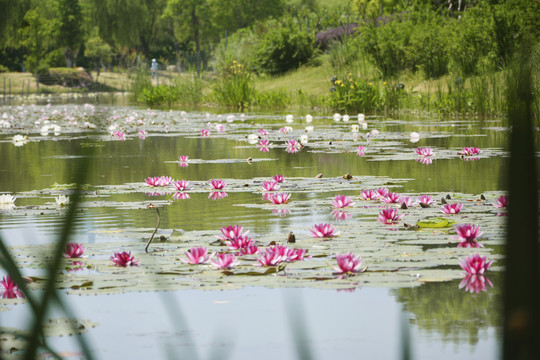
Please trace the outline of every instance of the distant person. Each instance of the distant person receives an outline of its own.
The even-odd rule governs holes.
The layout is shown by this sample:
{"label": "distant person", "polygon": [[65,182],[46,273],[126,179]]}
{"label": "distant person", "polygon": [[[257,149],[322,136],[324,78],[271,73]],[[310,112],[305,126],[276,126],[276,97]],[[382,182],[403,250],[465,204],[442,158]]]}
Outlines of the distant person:
{"label": "distant person", "polygon": [[154,78],[158,78],[158,64],[156,60],[157,59],[152,59],[151,68],[150,68],[152,75],[152,81]]}

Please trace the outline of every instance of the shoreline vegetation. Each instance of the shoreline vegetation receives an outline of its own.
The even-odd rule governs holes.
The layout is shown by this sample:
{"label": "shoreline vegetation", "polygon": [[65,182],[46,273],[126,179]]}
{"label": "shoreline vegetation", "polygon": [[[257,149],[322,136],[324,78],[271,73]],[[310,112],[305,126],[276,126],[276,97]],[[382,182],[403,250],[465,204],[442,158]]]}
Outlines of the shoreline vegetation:
{"label": "shoreline vegetation", "polygon": [[[524,46],[530,48],[537,64],[540,51],[540,20],[534,15],[538,10],[538,1],[520,0],[499,1],[495,0],[462,1],[420,0],[409,1],[341,0],[329,5],[322,1],[269,0],[262,8],[251,12],[240,2],[232,0],[226,4],[210,1],[190,2],[186,9],[178,0],[157,1],[151,9],[139,4],[130,9],[138,13],[141,21],[134,34],[125,34],[125,28],[109,28],[110,21],[127,22],[132,20],[118,19],[112,2],[107,10],[85,0],[48,0],[36,3],[30,0],[25,5],[9,14],[0,28],[0,39],[5,40],[0,48],[0,96],[28,96],[33,93],[126,92],[132,104],[155,107],[197,106],[228,108],[234,111],[307,109],[326,112],[380,114],[404,111],[434,114],[441,116],[502,116],[508,109],[506,82],[510,66]],[[533,87],[538,87],[539,78],[537,66],[533,74]],[[152,76],[150,62],[157,59],[158,71]],[[44,14],[61,16],[55,23],[44,18]],[[537,95],[534,101],[535,115],[540,107]],[[70,22],[74,17],[82,22],[76,26]],[[35,28],[43,29],[39,34],[31,31]],[[21,67],[29,72],[16,73]],[[144,27],[153,37],[142,32]],[[243,13],[242,22],[236,17]]]}

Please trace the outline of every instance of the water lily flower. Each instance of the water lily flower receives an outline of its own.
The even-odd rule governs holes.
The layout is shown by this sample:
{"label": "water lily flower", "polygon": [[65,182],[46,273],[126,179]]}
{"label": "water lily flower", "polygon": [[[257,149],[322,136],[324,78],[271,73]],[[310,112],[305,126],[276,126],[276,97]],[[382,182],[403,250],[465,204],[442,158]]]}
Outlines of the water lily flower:
{"label": "water lily flower", "polygon": [[216,130],[220,133],[224,133],[225,131],[225,126],[222,124],[216,123],[215,126]]}
{"label": "water lily flower", "polygon": [[345,114],[346,115],[343,115],[342,119],[344,122],[348,122],[349,120],[349,115]]}
{"label": "water lily flower", "polygon": [[311,232],[311,237],[320,238],[329,238],[339,236],[341,232],[337,231],[336,232],[336,227],[332,224],[324,223],[320,223],[322,224],[315,224],[313,228],[308,230]]}
{"label": "water lily flower", "polygon": [[308,135],[306,134],[302,135],[301,135],[299,140],[300,144],[304,145],[308,144],[309,138],[308,140]]}
{"label": "water lily flower", "polygon": [[225,253],[218,253],[216,256],[215,260],[211,260],[212,264],[218,269],[230,269],[237,265],[238,264],[238,260],[233,254]]}
{"label": "water lily flower", "polygon": [[333,116],[334,121],[339,122],[341,119],[341,115],[339,113],[335,113]]}
{"label": "water lily flower", "polygon": [[279,183],[282,183],[284,180],[284,176],[282,175],[274,175],[273,178],[273,180]]}
{"label": "water lily flower", "polygon": [[272,214],[276,214],[281,217],[284,217],[291,213],[291,210],[289,209],[272,209]]}
{"label": "water lily flower", "polygon": [[459,260],[459,264],[463,270],[465,270],[468,275],[483,275],[485,271],[489,269],[493,262],[493,260],[488,262],[486,256],[483,257],[478,254],[475,254]]}
{"label": "water lily flower", "polygon": [[360,129],[359,125],[355,124],[351,125],[351,132],[356,133],[358,133]]}
{"label": "water lily flower", "polygon": [[232,115],[228,115],[226,118],[226,120],[229,124],[230,123],[234,122],[235,118],[235,116],[231,114]]}
{"label": "water lily flower", "polygon": [[344,195],[337,195],[332,201],[332,205],[336,208],[343,208],[354,205],[354,202],[352,202],[352,198],[350,196]]}
{"label": "water lily flower", "polygon": [[365,146],[361,145],[356,147],[357,151],[357,153],[356,151],[357,156],[363,156],[365,155],[364,150],[365,152]]}
{"label": "water lily flower", "polygon": [[11,210],[11,209],[15,208],[14,202],[16,198],[9,194],[3,194],[1,195],[0,196],[0,210]]}
{"label": "water lily flower", "polygon": [[307,126],[306,125],[305,130],[307,133],[312,132],[313,132],[314,128],[313,126]]}
{"label": "water lily flower", "polygon": [[239,249],[239,252],[236,254],[240,256],[247,255],[251,255],[256,254],[259,252],[259,248],[257,245],[253,244],[249,245]]}
{"label": "water lily flower", "polygon": [[352,274],[360,273],[365,271],[367,269],[361,269],[362,263],[362,259],[359,255],[357,256],[350,252],[342,254],[338,253],[336,254],[337,266],[331,266],[337,273],[345,275]]}
{"label": "water lily flower", "polygon": [[259,135],[255,134],[249,134],[247,135],[248,143],[249,143],[253,145],[257,143],[259,139]]}
{"label": "water lily flower", "polygon": [[364,200],[374,200],[379,198],[380,196],[379,192],[375,190],[362,190],[360,194],[361,198]]}
{"label": "water lily flower", "polygon": [[208,129],[202,129],[201,132],[201,137],[209,137],[211,134],[210,130]]}
{"label": "water lily flower", "polygon": [[469,156],[478,155],[482,152],[481,151],[479,148],[475,147],[464,147],[459,153],[458,151],[458,155]]}
{"label": "water lily flower", "polygon": [[112,135],[115,141],[116,140],[121,141],[125,141],[126,139],[126,134],[124,132],[120,131],[114,131],[112,134]]}
{"label": "water lily flower", "polygon": [[63,254],[65,258],[78,258],[82,257],[86,249],[82,244],[76,243],[68,243],[65,250]]}
{"label": "water lily flower", "polygon": [[190,199],[190,195],[188,193],[184,192],[176,192],[172,195],[173,199],[180,200]]}
{"label": "water lily flower", "polygon": [[371,136],[375,136],[379,134],[380,133],[379,130],[375,129],[374,128],[371,132]]}
{"label": "water lily flower", "polygon": [[297,153],[301,148],[301,147],[300,143],[295,140],[288,140],[287,143],[286,151],[289,153]]}
{"label": "water lily flower", "polygon": [[306,121],[307,123],[311,123],[313,120],[313,119],[312,115],[307,114],[306,117]]}
{"label": "water lily flower", "polygon": [[292,127],[288,126],[286,126],[279,129],[279,130],[281,133],[286,134],[292,131],[293,130]]}
{"label": "water lily flower", "polygon": [[335,220],[340,221],[344,221],[348,220],[352,218],[352,214],[349,213],[345,211],[342,211],[338,209],[333,209],[331,212],[331,214],[334,218]]}
{"label": "water lily flower", "polygon": [[358,120],[359,123],[363,123],[365,120],[365,115],[361,113],[360,112],[357,116]]}
{"label": "water lily flower", "polygon": [[287,123],[291,123],[295,120],[294,119],[293,115],[289,114],[287,114],[285,119]]}
{"label": "water lily flower", "polygon": [[179,166],[181,167],[185,167],[189,166],[188,161],[189,163],[189,156],[185,155],[182,155],[178,157],[179,162]]}
{"label": "water lily flower", "polygon": [[24,298],[24,294],[20,291],[18,287],[9,275],[8,275],[4,277],[3,277],[1,282],[0,283],[1,287],[2,285],[3,290],[0,290],[2,294],[2,298],[6,299],[23,298]]}
{"label": "water lily flower", "polygon": [[286,260],[286,256],[274,251],[268,249],[263,253],[261,253],[259,257],[256,258],[259,263],[258,266],[275,266],[282,262]]}
{"label": "water lily flower", "polygon": [[386,208],[382,210],[381,210],[377,219],[381,222],[388,225],[397,223],[404,215],[402,214],[400,215],[396,209],[392,208]]}
{"label": "water lily flower", "polygon": [[270,148],[273,144],[268,141],[270,140],[266,140],[260,140],[259,143],[259,151],[264,152],[269,152],[269,146]]}
{"label": "water lily flower", "polygon": [[431,195],[423,195],[419,196],[417,201],[418,203],[422,203],[426,205],[432,205],[433,203],[433,199]]}
{"label": "water lily flower", "polygon": [[434,153],[432,149],[433,148],[427,147],[420,147],[415,150],[417,155],[424,156],[432,156]]}
{"label": "water lily flower", "polygon": [[219,240],[225,241],[232,240],[239,237],[246,237],[246,236],[249,232],[249,230],[243,233],[242,234],[243,228],[241,225],[228,225],[230,226],[225,226],[220,228],[220,230],[223,235],[224,236],[216,236]]}
{"label": "water lily flower", "polygon": [[147,131],[143,130],[139,130],[138,132],[139,138],[140,139],[142,140],[146,139]]}
{"label": "water lily flower", "polygon": [[459,237],[462,241],[458,245],[458,247],[471,248],[476,248],[483,247],[483,245],[479,243],[476,239],[484,233],[480,231],[480,226],[476,226],[472,224],[465,224],[461,225],[455,225],[454,227]]}
{"label": "water lily flower", "polygon": [[59,195],[59,196],[55,198],[55,200],[58,206],[62,207],[67,206],[70,202],[70,198],[64,195]]}
{"label": "water lily flower", "polygon": [[215,254],[209,254],[208,252],[208,248],[204,247],[194,247],[189,250],[183,253],[187,256],[187,260],[180,258],[180,260],[184,263],[195,265],[196,264],[204,264],[208,262],[214,255]]}
{"label": "water lily flower", "polygon": [[[363,123],[360,123],[361,127],[363,130],[367,130],[368,126],[369,125],[365,122],[361,122]],[[366,135],[369,137],[369,134]],[[368,140],[369,142],[369,139]]]}
{"label": "water lily flower", "polygon": [[280,186],[278,182],[276,181],[265,181],[267,182],[263,182],[262,187],[264,191],[272,191],[279,190]]}
{"label": "water lily flower", "polygon": [[414,203],[412,198],[404,195],[399,198],[399,204],[400,202],[403,207],[403,203],[406,207],[411,207],[413,204]]}
{"label": "water lily flower", "polygon": [[114,254],[110,259],[114,264],[114,265],[122,267],[134,266],[138,266],[139,262],[139,261],[134,260],[134,256],[131,255],[131,252],[127,252],[125,251],[120,253],[121,252],[114,253]]}
{"label": "water lily flower", "polygon": [[466,275],[459,285],[459,290],[465,287],[465,291],[478,294],[483,291],[483,292],[487,292],[487,285],[493,288],[493,285],[487,277],[483,275]]}
{"label": "water lily flower", "polygon": [[463,206],[463,205],[458,203],[455,203],[451,204],[444,204],[441,208],[441,212],[443,212],[445,214],[459,214]]}
{"label": "water lily flower", "polygon": [[213,191],[209,194],[208,198],[212,200],[219,200],[228,197],[228,193],[224,191]]}
{"label": "water lily flower", "polygon": [[185,191],[189,186],[189,181],[183,180],[179,180],[175,182],[173,182],[174,187],[179,191]]}
{"label": "water lily flower", "polygon": [[258,133],[260,136],[264,136],[268,135],[268,131],[262,128],[261,127],[258,131]]}
{"label": "water lily flower", "polygon": [[216,179],[212,179],[208,181],[213,190],[221,190],[225,188],[226,184],[226,182],[222,180]]}
{"label": "water lily flower", "polygon": [[386,195],[386,196],[380,198],[380,200],[386,203],[400,203],[400,199],[402,195],[398,193],[388,192]]}
{"label": "water lily flower", "polygon": [[420,135],[416,132],[411,132],[410,135],[410,142],[415,143],[419,141],[420,139]]}
{"label": "water lily flower", "polygon": [[498,196],[496,203],[495,202],[494,206],[501,209],[504,209],[508,207],[508,197],[507,195],[503,195],[499,197]]}
{"label": "water lily flower", "polygon": [[254,245],[254,242],[252,238],[248,238],[247,236],[238,236],[231,239],[227,240],[227,245],[230,249],[237,250],[244,248],[248,246]]}
{"label": "water lily flower", "polygon": [[271,197],[268,199],[274,204],[284,204],[288,203],[289,200],[291,195],[290,193],[283,193],[285,192],[281,193],[271,194]]}
{"label": "water lily flower", "polygon": [[433,160],[429,157],[423,156],[417,159],[416,160],[416,161],[424,165],[428,165],[432,164]]}
{"label": "water lily flower", "polygon": [[24,135],[25,136],[21,135],[17,134],[18,135],[14,135],[12,139],[12,144],[13,142],[14,146],[18,147],[22,146],[26,144],[28,140],[28,136]]}
{"label": "water lily flower", "polygon": [[384,197],[389,193],[389,189],[387,188],[379,188],[375,190],[378,192],[378,193],[380,197]]}

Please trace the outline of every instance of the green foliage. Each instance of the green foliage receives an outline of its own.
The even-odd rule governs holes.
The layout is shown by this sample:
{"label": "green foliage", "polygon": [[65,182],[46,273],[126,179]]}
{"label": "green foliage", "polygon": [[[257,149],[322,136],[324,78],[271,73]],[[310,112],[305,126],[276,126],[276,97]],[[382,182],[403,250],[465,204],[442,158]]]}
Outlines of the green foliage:
{"label": "green foliage", "polygon": [[278,90],[274,91],[255,91],[255,98],[253,102],[254,105],[262,108],[281,109],[287,107],[291,102],[291,97],[286,91],[282,90]]}
{"label": "green foliage", "polygon": [[236,108],[243,109],[250,105],[253,101],[255,92],[251,73],[245,69],[244,65],[234,61],[233,62],[216,82],[212,90],[212,95],[218,104]]}
{"label": "green foliage", "polygon": [[9,69],[5,66],[0,64],[0,73],[5,73],[9,71]]}
{"label": "green foliage", "polygon": [[130,97],[132,101],[137,101],[142,94],[144,90],[152,87],[151,78],[150,72],[146,70],[146,67],[139,67],[135,73],[135,76],[131,83],[131,93]]}
{"label": "green foliage", "polygon": [[62,49],[66,62],[67,67],[75,67],[77,55],[84,40],[84,35],[82,27],[82,11],[78,0],[57,0],[58,13],[59,17],[58,32],[58,44]]}
{"label": "green foliage", "polygon": [[221,40],[213,52],[214,61],[213,66],[217,73],[226,73],[229,66],[235,61],[236,61],[244,65],[246,69],[252,69],[254,65],[255,55],[255,44],[257,43],[258,39],[255,33],[250,29],[243,29],[236,32],[230,36]]}
{"label": "green foliage", "polygon": [[36,73],[41,66],[42,60],[49,51],[49,46],[50,46],[55,24],[54,21],[45,16],[49,10],[44,2],[42,6],[33,8],[27,11],[24,17],[25,24],[27,25],[18,30],[22,38],[21,45],[27,49],[27,53],[25,57],[26,65],[29,70]]}
{"label": "green foliage", "polygon": [[343,79],[337,79],[333,80],[333,86],[330,93],[329,102],[330,106],[335,110],[345,112],[351,112],[358,111],[366,113],[374,112],[383,108],[383,93],[378,82],[364,80],[356,77],[350,74]]}
{"label": "green foliage", "polygon": [[301,28],[298,23],[291,19],[287,19],[284,24],[276,21],[271,21],[266,24],[266,31],[257,47],[255,61],[260,71],[272,74],[281,74],[293,69],[297,68],[301,65],[306,63],[310,60],[314,53],[314,44],[315,40],[314,35]]}
{"label": "green foliage", "polygon": [[47,83],[54,83],[65,86],[74,87],[88,87],[93,81],[89,74],[84,70],[77,69],[71,68],[49,68],[48,71]]}

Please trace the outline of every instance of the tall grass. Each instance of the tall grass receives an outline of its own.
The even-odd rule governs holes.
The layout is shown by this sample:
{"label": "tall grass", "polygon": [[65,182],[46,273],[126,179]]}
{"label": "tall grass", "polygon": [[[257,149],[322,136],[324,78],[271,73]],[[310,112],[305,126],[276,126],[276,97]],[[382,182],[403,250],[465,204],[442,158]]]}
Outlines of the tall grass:
{"label": "tall grass", "polygon": [[137,98],[137,102],[149,105],[165,105],[170,106],[174,104],[192,104],[194,105],[202,103],[203,99],[204,80],[192,69],[189,73],[179,75],[169,85],[165,84],[154,86],[150,83],[140,91],[140,93]]}
{"label": "tall grass", "polygon": [[239,109],[242,110],[246,108],[253,102],[255,91],[252,78],[252,74],[241,64],[234,60],[230,66],[226,67],[222,75],[216,82],[212,90],[212,96],[218,104]]}

